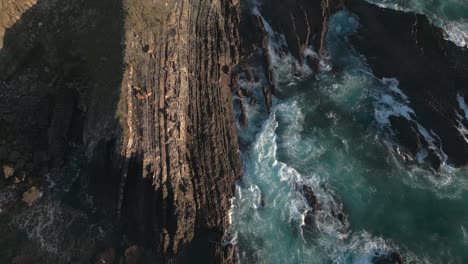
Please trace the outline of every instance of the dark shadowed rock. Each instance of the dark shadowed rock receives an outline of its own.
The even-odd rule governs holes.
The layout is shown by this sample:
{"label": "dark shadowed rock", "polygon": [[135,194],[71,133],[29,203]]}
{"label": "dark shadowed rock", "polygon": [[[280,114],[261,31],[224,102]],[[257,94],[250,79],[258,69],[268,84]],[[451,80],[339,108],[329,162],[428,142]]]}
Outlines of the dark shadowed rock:
{"label": "dark shadowed rock", "polygon": [[269,0],[262,4],[262,10],[266,20],[270,23],[274,30],[285,35],[289,51],[302,63],[302,54],[305,49],[312,45],[316,48],[320,55],[324,46],[324,37],[328,28],[328,17],[343,6],[343,0],[330,0],[326,1],[316,0]]}
{"label": "dark shadowed rock", "polygon": [[137,264],[141,263],[142,259],[142,254],[140,249],[138,246],[134,245],[126,249],[124,253],[124,264]]}
{"label": "dark shadowed rock", "polygon": [[302,189],[303,194],[307,201],[310,207],[315,211],[320,209],[320,204],[313,190],[310,186],[306,185],[304,185],[303,184]]}
{"label": "dark shadowed rock", "polygon": [[7,147],[2,145],[1,147],[0,145],[0,161],[4,160],[6,159],[8,155],[8,151]]}
{"label": "dark shadowed rock", "polygon": [[325,231],[330,228],[340,234],[340,238],[346,238],[350,231],[350,225],[346,211],[343,204],[334,192],[325,188],[321,188],[321,201],[311,186],[303,183],[297,183],[296,186],[297,190],[302,194],[312,210],[308,210],[305,216],[304,221],[305,226],[302,227],[307,234],[314,234],[317,232]]}
{"label": "dark shadowed rock", "polygon": [[[457,46],[453,43],[445,40],[442,30],[431,23],[428,18],[422,15],[380,8],[363,0],[349,0],[346,5],[350,10],[358,15],[361,27],[358,33],[352,38],[352,42],[357,50],[364,55],[375,74],[380,78],[396,78],[399,82],[399,88],[409,97],[410,107],[414,109],[416,116],[416,121],[429,131],[433,131],[440,138],[440,142],[436,142],[448,156],[448,162],[456,167],[465,166],[468,162],[468,144],[457,128],[460,122],[467,126],[467,120],[457,115],[464,115],[457,100],[457,96],[464,97],[467,102],[468,90],[468,50]],[[415,123],[401,118],[393,118],[391,122],[400,143],[414,155],[423,147],[427,146],[423,136],[415,127]],[[432,151],[426,160],[436,170],[443,160]]]}
{"label": "dark shadowed rock", "polygon": [[14,151],[10,152],[10,153],[8,157],[8,160],[11,162],[17,162],[20,157],[21,157],[21,153],[17,151]]}

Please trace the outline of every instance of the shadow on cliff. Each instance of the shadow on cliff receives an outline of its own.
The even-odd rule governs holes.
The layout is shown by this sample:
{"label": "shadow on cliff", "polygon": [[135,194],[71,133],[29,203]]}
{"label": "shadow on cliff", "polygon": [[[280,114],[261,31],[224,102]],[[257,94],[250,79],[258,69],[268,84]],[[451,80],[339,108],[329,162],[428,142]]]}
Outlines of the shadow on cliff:
{"label": "shadow on cliff", "polygon": [[[46,197],[51,192],[44,176],[59,171],[66,171],[71,175],[83,175],[64,202],[74,210],[80,210],[89,214],[91,212],[83,207],[82,194],[88,191],[101,194],[96,198],[102,200],[98,205],[108,205],[109,197],[115,197],[120,179],[110,179],[105,172],[94,168],[104,168],[107,162],[115,157],[113,153],[105,152],[105,157],[92,158],[88,165],[86,153],[91,151],[101,138],[111,138],[105,142],[110,146],[123,134],[118,118],[118,105],[120,97],[124,65],[124,14],[122,1],[102,0],[104,1],[76,0],[65,3],[54,0],[38,0],[36,4],[23,13],[17,22],[5,31],[0,57],[0,148],[5,149],[9,155],[0,156],[0,164],[8,163],[15,168],[15,175],[26,175],[25,184],[39,186],[44,190]],[[24,249],[16,248],[0,258],[6,262],[24,253]],[[91,250],[81,257],[85,259],[97,249],[85,244],[76,245],[76,253],[85,248]],[[7,245],[8,241],[0,241],[0,247],[5,248],[13,248]],[[71,165],[78,160],[83,164],[81,168]],[[111,226],[115,220],[111,215],[109,219]],[[30,242],[20,242],[19,248]],[[13,160],[11,153],[18,153]],[[106,180],[107,184],[99,185]],[[18,4],[13,1],[11,5]]]}
{"label": "shadow on cliff", "polygon": [[[142,255],[143,263],[217,263],[214,256],[222,256],[229,260],[235,259],[230,254],[234,252],[229,244],[223,245],[219,239],[224,235],[216,231],[197,226],[194,239],[186,245],[183,246],[176,256],[171,255],[163,256],[159,253],[165,245],[160,244],[162,234],[168,234],[172,236],[176,230],[177,216],[173,214],[173,190],[169,187],[166,199],[161,188],[156,188],[151,167],[143,164],[143,153],[135,153],[129,158],[117,156],[115,140],[107,141],[102,139],[96,147],[88,167],[88,189],[98,203],[100,208],[105,208],[107,212],[117,217],[118,228],[112,235],[115,241],[109,245],[120,248],[122,255],[124,249],[133,244],[143,247]],[[167,230],[162,229],[165,225]]]}
{"label": "shadow on cliff", "polygon": [[[3,48],[0,52],[0,80],[4,81],[5,88],[2,92],[2,106],[10,108],[10,118],[3,116],[9,127],[9,131],[3,131],[2,136],[17,137],[22,134],[27,137],[21,144],[34,146],[32,152],[39,151],[47,152],[47,158],[52,166],[59,164],[66,155],[71,144],[89,144],[101,137],[118,133],[119,127],[115,117],[119,98],[123,72],[123,17],[122,2],[108,0],[102,1],[76,0],[63,5],[53,0],[39,0],[35,5],[25,12],[17,22],[5,32]],[[27,117],[34,117],[31,121]]]}

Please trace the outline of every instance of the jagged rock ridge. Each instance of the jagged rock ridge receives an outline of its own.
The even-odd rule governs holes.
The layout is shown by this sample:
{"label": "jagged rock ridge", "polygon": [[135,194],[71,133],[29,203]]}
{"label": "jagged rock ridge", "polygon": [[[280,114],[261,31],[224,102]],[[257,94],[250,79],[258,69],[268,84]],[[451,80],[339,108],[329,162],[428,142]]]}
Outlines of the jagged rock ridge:
{"label": "jagged rock ridge", "polygon": [[[158,251],[165,255],[175,255],[202,230],[212,230],[219,242],[228,223],[227,213],[230,207],[230,199],[233,195],[232,186],[242,173],[230,93],[230,70],[238,63],[239,57],[238,47],[239,39],[237,28],[239,20],[238,6],[229,1],[176,1],[162,8],[167,14],[159,28],[151,32],[145,29],[141,31],[131,24],[127,24],[125,61],[127,66],[124,76],[121,99],[125,102],[125,125],[127,131],[122,152],[123,161],[118,174],[122,176],[117,204],[122,219],[127,219],[129,229],[140,235],[143,241],[154,241]],[[126,5],[135,5],[133,1]]]}

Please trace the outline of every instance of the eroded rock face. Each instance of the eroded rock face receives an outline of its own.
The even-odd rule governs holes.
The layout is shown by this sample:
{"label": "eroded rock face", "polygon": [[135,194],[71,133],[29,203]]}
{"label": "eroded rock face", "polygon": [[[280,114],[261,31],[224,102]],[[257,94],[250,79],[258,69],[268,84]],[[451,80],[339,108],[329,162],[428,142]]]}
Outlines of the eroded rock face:
{"label": "eroded rock face", "polygon": [[343,6],[343,0],[316,0],[312,1],[304,0],[273,0],[271,1],[266,1],[262,7],[266,19],[272,26],[274,30],[285,35],[289,51],[302,63],[303,51],[313,45],[320,55],[323,55],[324,41],[324,37],[327,31],[329,17]]}
{"label": "eroded rock face", "polygon": [[[434,136],[436,148],[441,147],[448,157],[448,163],[457,167],[466,165],[468,161],[468,145],[465,132],[461,128],[468,125],[464,110],[461,106],[461,101],[466,102],[468,93],[468,51],[444,39],[442,30],[436,27],[424,16],[381,8],[360,0],[348,0],[347,4],[348,8],[359,16],[361,28],[352,41],[357,50],[365,56],[373,71],[378,77],[395,78],[399,81],[399,88],[408,96],[411,107],[415,113],[414,119],[429,131],[432,131],[439,136]],[[408,149],[413,156],[423,148],[429,149],[426,160],[433,168],[437,169],[445,159],[428,147],[429,143],[418,129],[416,123],[401,117],[392,117],[390,121],[401,144]]]}
{"label": "eroded rock face", "polygon": [[[153,31],[135,26],[139,21],[127,20],[125,61],[127,68],[124,74],[121,99],[126,110],[124,127],[126,131],[121,154],[123,160],[119,163],[120,187],[115,204],[126,229],[137,235],[136,240],[151,242],[157,251],[164,255],[175,255],[196,236],[198,230],[209,229],[219,234],[219,240],[228,224],[227,212],[230,207],[229,198],[233,195],[232,186],[235,180],[241,176],[241,167],[231,101],[230,82],[230,71],[239,61],[237,24],[239,20],[238,8],[229,1],[176,1],[161,8],[163,18],[161,24]],[[130,9],[140,1],[129,1],[124,4]],[[153,53],[144,52],[146,46],[155,46]]]}
{"label": "eroded rock face", "polygon": [[[298,63],[294,63],[293,67],[297,70],[294,74],[299,77],[304,74],[299,70],[305,63],[317,73],[320,69],[320,60],[326,57],[324,46],[325,37],[328,27],[328,20],[331,15],[343,7],[344,0],[314,0],[308,1],[304,0],[274,0],[260,1],[243,1],[243,13],[240,28],[242,39],[240,45],[243,57],[243,62],[250,61],[260,65],[263,75],[260,80],[267,112],[271,112],[273,97],[277,95],[277,82],[275,74],[275,66],[272,61],[271,53],[277,54],[282,59],[291,54]],[[248,81],[253,82],[252,72],[248,69],[243,69]],[[241,116],[240,124],[247,126]],[[244,112],[242,104],[239,111]]]}
{"label": "eroded rock face", "polygon": [[[12,165],[18,174],[31,163],[27,177],[42,177],[49,171],[58,167],[65,168],[74,155],[73,148],[84,148],[85,169],[80,174],[79,187],[93,196],[95,205],[113,216],[114,221],[131,242],[150,250],[167,261],[174,259],[195,237],[207,230],[215,235],[213,239],[221,241],[223,233],[228,224],[229,199],[233,196],[232,184],[242,175],[231,97],[231,71],[239,60],[239,2],[230,0],[204,1],[104,1],[74,0],[62,5],[53,0],[39,0],[24,13],[10,12],[7,21],[1,25],[5,32],[0,53],[0,122],[1,147],[21,155]],[[213,246],[207,254],[217,261],[227,263],[234,261],[234,247]]]}

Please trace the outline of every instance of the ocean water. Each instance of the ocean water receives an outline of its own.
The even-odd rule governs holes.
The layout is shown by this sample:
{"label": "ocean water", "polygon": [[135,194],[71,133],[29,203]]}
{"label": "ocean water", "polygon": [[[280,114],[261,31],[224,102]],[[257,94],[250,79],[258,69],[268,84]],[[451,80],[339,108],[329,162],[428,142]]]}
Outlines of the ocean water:
{"label": "ocean water", "polygon": [[[377,79],[361,57],[348,43],[347,37],[356,32],[359,22],[358,17],[347,11],[341,11],[331,18],[327,43],[328,57],[322,63],[322,72],[300,78],[294,77],[287,58],[281,60],[271,54],[278,80],[278,95],[269,115],[261,104],[249,105],[246,101],[247,113],[250,123],[247,128],[239,127],[245,175],[237,184],[231,217],[232,242],[238,246],[240,263],[369,263],[376,262],[376,256],[386,256],[399,251],[405,263],[468,263],[468,169],[456,169],[445,163],[437,174],[425,166],[426,151],[422,150],[413,160],[403,162],[404,153],[393,140],[393,132],[387,119],[391,116],[401,116],[415,123],[430,145],[441,157],[445,155],[436,135],[417,123],[417,115],[408,105],[410,99],[398,88],[398,79]],[[312,189],[320,205],[319,209],[309,206],[302,190],[304,184]],[[243,87],[252,91],[258,102],[263,102],[257,84],[242,83]],[[466,103],[459,95],[459,119],[468,118]]]}

